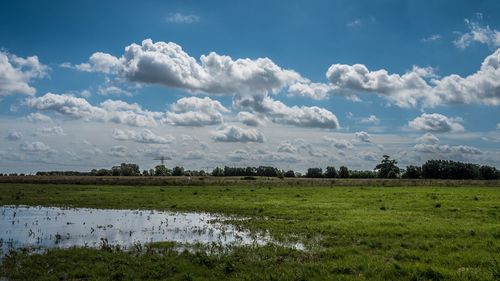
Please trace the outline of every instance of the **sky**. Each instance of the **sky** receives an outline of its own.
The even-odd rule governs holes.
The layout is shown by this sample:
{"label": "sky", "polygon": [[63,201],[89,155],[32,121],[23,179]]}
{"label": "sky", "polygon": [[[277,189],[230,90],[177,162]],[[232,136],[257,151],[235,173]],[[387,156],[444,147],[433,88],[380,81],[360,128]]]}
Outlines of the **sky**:
{"label": "sky", "polygon": [[166,166],[181,165],[188,169],[210,170],[217,166],[249,166],[269,165],[288,170],[304,171],[308,167],[347,166],[353,169],[372,169],[385,153],[396,159],[401,167],[421,164],[430,159],[445,159],[500,166],[500,32],[500,1],[171,1],[1,1],[0,18],[0,173],[58,170],[88,171],[93,168],[107,168],[125,162],[138,163],[143,170],[154,167],[162,155],[168,158]]}

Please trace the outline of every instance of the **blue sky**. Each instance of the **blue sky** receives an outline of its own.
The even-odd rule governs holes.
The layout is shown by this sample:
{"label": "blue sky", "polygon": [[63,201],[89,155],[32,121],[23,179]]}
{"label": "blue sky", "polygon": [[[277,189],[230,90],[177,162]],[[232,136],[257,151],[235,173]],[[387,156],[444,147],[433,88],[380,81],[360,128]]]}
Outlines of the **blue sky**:
{"label": "blue sky", "polygon": [[[403,164],[418,164],[432,157],[479,162],[499,166],[500,87],[494,79],[500,74],[499,67],[480,68],[484,60],[497,58],[500,45],[500,1],[156,1],[17,1],[3,4],[0,13],[0,47],[6,59],[0,74],[0,125],[3,135],[0,145],[1,169],[18,172],[29,163],[29,171],[70,167],[82,170],[128,161],[139,162],[145,169],[154,166],[150,153],[170,154],[172,163],[197,168],[228,164],[236,166],[268,164],[300,170],[313,165],[348,165],[369,170],[383,153],[391,154]],[[203,66],[200,57],[215,51],[219,65],[223,56],[230,56],[233,73],[225,74]],[[132,58],[125,55],[125,47],[137,44],[162,63],[147,65],[145,53],[135,54]],[[142,111],[105,107],[100,104],[107,100],[120,101],[139,106]],[[184,60],[165,60],[165,52],[175,50],[171,42],[182,49],[174,54]],[[321,94],[315,96],[297,92],[298,85],[302,89],[322,88]],[[26,58],[37,56],[36,65],[16,62],[16,58]],[[51,120],[33,121],[30,114],[42,114]],[[197,64],[187,70],[178,68],[191,59]],[[130,123],[138,114],[152,122]],[[239,112],[248,113],[253,122],[243,122]],[[96,51],[109,55],[92,61],[91,57]],[[101,69],[107,58],[115,61],[111,68]],[[70,113],[58,106],[73,105]],[[456,84],[452,74],[464,79]],[[30,86],[33,90],[19,90],[19,86]],[[151,38],[149,48],[142,42]],[[258,58],[268,58],[271,65]],[[139,68],[130,67],[139,61]]]}

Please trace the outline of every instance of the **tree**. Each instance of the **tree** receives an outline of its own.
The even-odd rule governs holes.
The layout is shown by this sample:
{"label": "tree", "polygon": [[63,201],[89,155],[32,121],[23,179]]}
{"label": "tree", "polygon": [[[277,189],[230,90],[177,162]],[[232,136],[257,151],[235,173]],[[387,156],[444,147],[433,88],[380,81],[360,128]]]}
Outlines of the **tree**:
{"label": "tree", "polygon": [[349,171],[347,167],[345,166],[341,166],[339,169],[339,177],[342,178],[349,178]]}
{"label": "tree", "polygon": [[184,168],[182,167],[177,166],[173,168],[172,172],[172,176],[183,176],[184,174]]}
{"label": "tree", "polygon": [[422,169],[420,166],[416,166],[410,165],[411,166],[407,166],[402,176],[403,178],[416,179],[421,178],[422,176]]}
{"label": "tree", "polygon": [[324,174],[324,177],[329,178],[336,178],[337,176],[337,172],[335,168],[335,167],[332,166],[328,166],[328,168],[327,166]]}
{"label": "tree", "polygon": [[138,176],[141,174],[140,171],[139,167],[137,164],[129,163],[122,163],[118,168],[120,172],[119,176]]}
{"label": "tree", "polygon": [[163,165],[157,165],[156,167],[155,165],[154,175],[157,176],[166,176],[168,175],[167,170],[167,168]]}
{"label": "tree", "polygon": [[295,177],[295,174],[293,170],[289,170],[284,173],[284,177]]}
{"label": "tree", "polygon": [[220,177],[224,176],[224,170],[222,168],[218,167],[214,168],[211,174],[211,175],[216,177]]}
{"label": "tree", "polygon": [[396,166],[397,162],[397,161],[389,158],[391,157],[387,155],[383,155],[383,158],[380,164],[378,164],[375,168],[378,172],[378,176],[381,178],[395,178],[399,176],[400,172],[400,168]]}
{"label": "tree", "polygon": [[500,179],[500,171],[499,171],[494,167],[484,165],[480,167],[480,173],[482,178],[488,180],[496,179]]}
{"label": "tree", "polygon": [[307,172],[306,173],[305,177],[310,178],[319,178],[323,177],[323,172],[321,168],[308,168]]}

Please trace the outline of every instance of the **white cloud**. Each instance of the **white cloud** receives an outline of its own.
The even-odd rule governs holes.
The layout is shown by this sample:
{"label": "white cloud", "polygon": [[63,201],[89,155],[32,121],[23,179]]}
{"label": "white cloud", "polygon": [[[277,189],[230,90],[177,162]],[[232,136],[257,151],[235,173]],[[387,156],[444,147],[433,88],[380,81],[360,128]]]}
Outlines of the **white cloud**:
{"label": "white cloud", "polygon": [[256,127],[261,125],[264,123],[260,120],[263,118],[260,118],[255,114],[249,112],[243,111],[242,111],[237,114],[237,120],[244,124],[248,126]]}
{"label": "white cloud", "polygon": [[362,25],[362,20],[360,19],[355,19],[347,23],[347,26],[352,28],[354,27],[358,27]]}
{"label": "white cloud", "polygon": [[416,139],[417,143],[414,147],[415,151],[423,153],[446,154],[466,154],[479,155],[483,152],[479,149],[471,146],[463,145],[449,146],[451,145],[440,145],[440,141],[437,137],[430,133],[427,133],[422,136]]}
{"label": "white cloud", "polygon": [[25,103],[30,107],[37,110],[46,111],[53,111],[74,119],[81,119],[87,121],[106,121],[140,127],[147,126],[153,126],[157,125],[157,120],[164,118],[164,113],[153,112],[142,109],[141,106],[135,103],[131,104],[117,100],[107,100],[103,102],[98,106],[91,105],[87,100],[69,95],[61,95],[48,93],[43,96],[34,98],[29,98]]}
{"label": "white cloud", "polygon": [[468,47],[473,43],[476,42],[487,45],[493,48],[497,48],[500,47],[500,32],[494,29],[492,29],[487,25],[483,25],[478,22],[475,22],[468,19],[464,19],[465,23],[468,29],[467,33],[462,33],[457,39],[453,41],[454,45],[460,49],[464,49]]}
{"label": "white cloud", "polygon": [[0,51],[0,96],[4,96],[14,94],[34,95],[36,93],[36,89],[29,84],[35,78],[42,78],[47,75],[48,67],[40,63],[37,56],[33,56],[25,58],[18,57],[3,51]]}
{"label": "white cloud", "polygon": [[363,160],[371,162],[378,161],[379,159],[378,155],[372,152],[368,151],[363,151],[359,153],[358,157]]}
{"label": "white cloud", "polygon": [[124,141],[131,141],[141,143],[146,143],[165,144],[170,143],[175,139],[171,136],[164,137],[156,135],[152,131],[148,129],[144,129],[140,131],[130,130],[121,130],[115,128],[113,131],[112,136],[114,139]]}
{"label": "white cloud", "polygon": [[198,150],[194,151],[188,151],[188,152],[184,154],[183,159],[190,160],[198,160],[205,159],[205,158],[207,154],[208,153]]}
{"label": "white cloud", "polygon": [[263,143],[265,140],[263,133],[258,130],[254,129],[245,129],[235,126],[228,126],[224,128],[215,133],[213,139],[218,142],[241,142],[245,143],[248,142],[252,142]]}
{"label": "white cloud", "polygon": [[434,145],[438,144],[440,141],[437,137],[430,133],[425,133],[425,134],[415,140],[419,143],[425,144]]}
{"label": "white cloud", "polygon": [[[119,59],[109,54],[104,53],[100,52],[95,52],[97,53],[92,54],[87,63],[78,64],[72,68],[74,68],[80,71],[89,72],[100,72],[109,74],[110,73],[115,73],[119,71],[121,67],[121,63]],[[66,63],[64,67],[65,67],[70,65]]]}
{"label": "white cloud", "polygon": [[70,95],[61,95],[50,93],[48,93],[40,97],[30,98],[26,102],[29,107],[39,110],[51,110],[75,119],[94,120],[103,120],[106,113],[103,109],[93,106],[84,99],[75,97]]}
{"label": "white cloud", "polygon": [[369,143],[373,141],[371,141],[371,137],[367,132],[361,131],[360,132],[356,132],[355,135],[356,139],[362,142]]}
{"label": "white cloud", "polygon": [[27,142],[20,145],[20,150],[31,153],[55,153],[55,150],[54,150],[49,146],[42,142],[37,141],[29,143]]}
{"label": "white cloud", "polygon": [[143,109],[139,104],[135,103],[130,104],[123,101],[117,100],[106,100],[100,104],[100,108],[104,109],[107,113],[107,118],[112,122],[120,124],[126,124],[131,126],[144,127],[144,126],[148,127],[157,126],[157,120],[164,118],[164,114],[160,112],[156,112],[150,111]]}
{"label": "white cloud", "polygon": [[208,97],[203,98],[193,97],[186,97],[178,100],[173,104],[171,106],[171,111],[166,113],[166,121],[172,125],[179,126],[202,126],[222,124],[223,122],[222,112],[229,112],[229,110],[222,105],[219,101],[213,100]]}
{"label": "white cloud", "polygon": [[427,94],[425,103],[432,106],[444,104],[480,104],[494,106],[500,105],[500,80],[497,78],[500,77],[500,48],[491,55],[485,58],[478,71],[466,77],[462,77],[458,75],[450,75],[438,80],[432,81],[436,84],[432,92]]}
{"label": "white cloud", "polygon": [[422,115],[416,118],[408,123],[409,127],[416,130],[434,132],[442,133],[449,132],[460,132],[464,131],[464,127],[461,123],[463,122],[461,118],[450,118],[441,114],[435,113],[431,114],[423,113]]}
{"label": "white cloud", "polygon": [[290,153],[294,154],[298,152],[298,149],[291,143],[287,141],[284,141],[279,144],[277,151],[279,152],[286,153]]}
{"label": "white cloud", "polygon": [[30,121],[34,123],[45,123],[52,122],[52,120],[49,116],[39,113],[30,113],[26,118]]}
{"label": "white cloud", "polygon": [[497,123],[496,128],[498,130],[500,130],[500,123]]}
{"label": "white cloud", "polygon": [[425,43],[439,40],[443,37],[439,34],[434,34],[422,39],[421,41]]}
{"label": "white cloud", "polygon": [[478,155],[482,154],[482,151],[472,146],[460,145],[455,146],[431,144],[416,144],[414,147],[415,151],[421,152],[424,153],[438,153],[447,154],[451,153],[468,154]]}
{"label": "white cloud", "polygon": [[340,150],[351,149],[353,149],[354,146],[353,145],[350,141],[343,139],[339,139],[331,137],[324,136],[323,139],[324,140],[329,143],[336,148]]}
{"label": "white cloud", "polygon": [[228,155],[228,159],[233,162],[239,162],[243,161],[248,160],[251,158],[249,153],[246,150],[242,149],[238,149],[233,151]]}
{"label": "white cloud", "polygon": [[[116,86],[102,86],[98,88],[98,93],[101,95],[109,96],[107,95],[126,96],[130,97],[132,96],[131,92],[128,91],[123,89]],[[86,97],[83,95],[82,95],[82,96]]]}
{"label": "white cloud", "polygon": [[192,14],[188,14],[176,13],[168,16],[166,19],[167,22],[172,23],[189,24],[198,22],[200,19],[200,17],[196,15]]}
{"label": "white cloud", "polygon": [[302,106],[301,107],[297,106],[290,107],[279,101],[274,100],[269,97],[250,97],[233,100],[233,105],[238,108],[249,108],[254,111],[265,115],[273,122],[279,124],[293,125],[299,127],[335,129],[340,127],[337,117],[331,112],[323,108],[314,106],[310,107]]}
{"label": "white cloud", "polygon": [[299,74],[291,70],[282,69],[267,58],[249,59],[240,59],[234,60],[228,56],[222,56],[214,52],[200,56],[200,62],[183,51],[182,47],[174,43],[158,42],[154,43],[151,39],[145,39],[141,45],[131,44],[125,48],[125,54],[120,58],[97,55],[92,55],[88,63],[88,68],[97,71],[108,73],[117,68],[116,72],[130,81],[151,84],[158,84],[170,87],[179,88],[193,92],[203,92],[213,94],[231,95],[244,93],[249,94],[264,94],[276,91],[295,82],[304,80]]}
{"label": "white cloud", "polygon": [[33,134],[36,136],[64,136],[65,134],[65,133],[62,127],[58,126],[53,126],[55,127],[49,127],[37,128],[36,132]]}
{"label": "white cloud", "polygon": [[434,75],[432,69],[428,68],[420,68],[416,67],[402,75],[396,74],[390,74],[385,70],[370,71],[365,65],[359,64],[352,65],[338,64],[333,64],[327,71],[327,77],[336,91],[346,95],[352,95],[358,92],[373,92],[384,96],[399,106],[405,107],[416,106],[418,97],[425,91],[428,91],[432,88],[426,83],[425,78]]}
{"label": "white cloud", "polygon": [[[158,84],[169,87],[179,88],[193,93],[200,92],[209,94],[233,96],[233,105],[240,105],[245,101],[253,101],[253,111],[260,113],[265,110],[274,123],[278,123],[304,127],[339,128],[337,117],[327,110],[317,107],[289,107],[278,101],[271,99],[268,95],[276,93],[284,88],[292,86],[292,93],[307,93],[306,88],[312,89],[313,95],[319,98],[324,85],[312,83],[293,70],[283,69],[268,58],[246,59],[238,59],[234,60],[228,56],[223,56],[213,52],[201,56],[199,61],[189,55],[178,45],[174,43],[156,42],[148,39],[143,41],[141,45],[133,44],[126,47],[124,55],[112,62],[120,61],[119,71],[116,71],[117,75],[130,81],[151,84]],[[215,116],[200,115],[195,111],[180,116],[176,114],[184,114],[172,111],[170,117],[171,123],[181,125],[183,120],[195,119],[192,124],[187,120],[186,125],[194,125],[199,122],[213,124],[221,123],[217,119],[205,118]],[[96,64],[92,69],[97,69],[100,63],[89,61],[89,65]],[[101,63],[107,66],[110,63]]]}
{"label": "white cloud", "polygon": [[129,155],[127,147],[120,145],[116,145],[118,146],[112,146],[107,154],[115,157],[125,157]]}
{"label": "white cloud", "polygon": [[322,83],[297,83],[290,86],[288,90],[290,96],[298,96],[311,98],[317,100],[322,100],[327,98],[329,92],[333,89],[328,84]]}
{"label": "white cloud", "polygon": [[370,115],[370,116],[363,118],[361,118],[360,122],[363,123],[378,123],[380,120],[374,115]]}
{"label": "white cloud", "polygon": [[10,130],[5,138],[10,141],[17,141],[23,138],[23,134],[21,132],[13,130]]}
{"label": "white cloud", "polygon": [[402,107],[416,107],[419,103],[423,106],[428,107],[451,104],[479,104],[495,106],[500,105],[500,80],[496,78],[500,77],[500,48],[492,54],[485,58],[478,71],[466,77],[452,74],[438,79],[432,68],[424,68],[416,67],[402,75],[396,74],[390,74],[384,69],[370,71],[365,65],[359,64],[352,65],[334,64],[328,69],[327,76],[336,94],[353,94],[361,92],[375,93],[386,98],[392,103]]}

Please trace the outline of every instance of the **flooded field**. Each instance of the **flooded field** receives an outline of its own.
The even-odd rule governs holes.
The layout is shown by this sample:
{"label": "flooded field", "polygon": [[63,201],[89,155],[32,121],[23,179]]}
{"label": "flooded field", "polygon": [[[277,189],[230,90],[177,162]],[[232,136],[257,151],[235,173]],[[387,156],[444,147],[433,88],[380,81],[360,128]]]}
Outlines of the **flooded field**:
{"label": "flooded field", "polygon": [[112,246],[118,246],[125,248],[138,244],[163,241],[171,241],[190,244],[195,243],[216,243],[222,245],[245,245],[252,244],[261,245],[270,241],[268,236],[253,235],[248,231],[240,229],[233,225],[223,223],[229,219],[235,219],[224,216],[198,212],[190,212],[186,213],[138,210],[114,210],[79,208],[35,207],[0,206],[0,256],[10,249],[17,249],[27,247],[58,247],[65,248],[75,246],[89,247]]}

